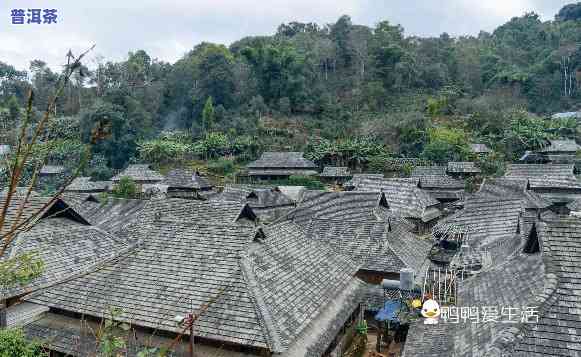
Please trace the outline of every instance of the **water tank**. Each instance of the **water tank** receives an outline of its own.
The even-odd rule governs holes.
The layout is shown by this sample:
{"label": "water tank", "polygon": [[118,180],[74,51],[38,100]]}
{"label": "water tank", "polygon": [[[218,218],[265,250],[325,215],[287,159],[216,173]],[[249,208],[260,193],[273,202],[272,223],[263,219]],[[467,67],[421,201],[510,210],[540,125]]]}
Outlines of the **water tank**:
{"label": "water tank", "polygon": [[414,270],[409,268],[402,268],[400,271],[400,289],[403,290],[412,290],[414,286]]}
{"label": "water tank", "polygon": [[392,280],[384,279],[382,281],[382,287],[385,289],[399,289],[400,287],[400,281],[396,280]]}

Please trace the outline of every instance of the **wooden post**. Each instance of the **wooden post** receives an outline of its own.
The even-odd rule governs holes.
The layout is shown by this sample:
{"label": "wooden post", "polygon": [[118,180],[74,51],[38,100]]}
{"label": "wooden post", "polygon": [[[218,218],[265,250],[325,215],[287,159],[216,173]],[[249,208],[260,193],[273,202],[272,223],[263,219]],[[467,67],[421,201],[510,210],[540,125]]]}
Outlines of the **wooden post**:
{"label": "wooden post", "polygon": [[192,314],[191,313],[190,318],[190,342],[189,347],[190,357],[194,357],[194,315]]}

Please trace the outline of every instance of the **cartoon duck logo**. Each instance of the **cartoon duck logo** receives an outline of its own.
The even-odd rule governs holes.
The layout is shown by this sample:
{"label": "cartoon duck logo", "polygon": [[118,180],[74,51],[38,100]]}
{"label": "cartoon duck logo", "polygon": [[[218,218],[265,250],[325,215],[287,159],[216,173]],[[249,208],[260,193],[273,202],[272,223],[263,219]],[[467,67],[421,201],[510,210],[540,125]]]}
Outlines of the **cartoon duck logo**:
{"label": "cartoon duck logo", "polygon": [[421,313],[424,318],[425,316],[424,324],[438,324],[438,317],[439,317],[441,313],[440,308],[438,303],[434,300],[429,299],[425,301],[422,307]]}

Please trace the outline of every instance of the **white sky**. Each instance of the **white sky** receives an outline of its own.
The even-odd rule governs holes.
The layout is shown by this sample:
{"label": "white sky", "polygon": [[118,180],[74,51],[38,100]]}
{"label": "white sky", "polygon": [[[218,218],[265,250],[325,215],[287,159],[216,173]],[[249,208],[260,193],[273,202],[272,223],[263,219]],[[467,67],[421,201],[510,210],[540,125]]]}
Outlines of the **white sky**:
{"label": "white sky", "polygon": [[[354,23],[372,26],[383,19],[404,26],[406,34],[423,35],[438,35],[444,31],[452,35],[477,34],[480,30],[491,31],[511,18],[532,10],[539,13],[544,20],[552,19],[560,8],[573,0],[349,0],[128,0],[0,0],[0,60],[14,65],[20,69],[27,69],[31,59],[42,59],[55,69],[64,62],[64,56],[70,47],[75,55],[95,43],[97,47],[88,58],[90,68],[98,55],[107,60],[122,60],[130,50],[145,49],[152,57],[173,62],[199,42],[206,41],[228,44],[247,35],[266,35],[274,33],[279,24],[290,21],[315,22],[322,24],[335,22],[340,15],[349,14]],[[11,25],[10,11],[15,8],[57,8],[59,17],[57,25]]]}

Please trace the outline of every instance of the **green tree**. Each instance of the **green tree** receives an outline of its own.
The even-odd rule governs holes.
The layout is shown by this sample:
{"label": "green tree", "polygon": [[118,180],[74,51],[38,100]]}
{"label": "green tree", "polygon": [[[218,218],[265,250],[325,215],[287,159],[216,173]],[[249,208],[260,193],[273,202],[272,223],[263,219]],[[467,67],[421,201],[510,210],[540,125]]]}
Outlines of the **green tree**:
{"label": "green tree", "polygon": [[81,117],[81,126],[83,142],[92,144],[92,151],[103,155],[108,161],[109,166],[119,169],[123,167],[135,153],[137,136],[135,130],[132,129],[127,120],[121,106],[111,104],[104,102],[96,102],[93,106],[83,113]]}
{"label": "green tree", "polygon": [[135,198],[137,194],[138,190],[137,191],[137,186],[133,180],[129,177],[124,176],[120,179],[119,183],[115,186],[112,192],[115,197],[122,198]]}
{"label": "green tree", "polygon": [[48,357],[48,353],[44,351],[39,342],[29,342],[21,329],[0,329],[0,357]]}
{"label": "green tree", "polygon": [[427,160],[439,163],[443,163],[451,161],[464,161],[468,159],[470,152],[466,135],[464,131],[460,129],[450,128],[433,128],[428,130],[428,141],[422,153],[422,157]]}
{"label": "green tree", "polygon": [[213,105],[213,101],[212,97],[208,97],[204,105],[202,116],[203,128],[206,133],[211,132],[215,122],[215,110]]}

